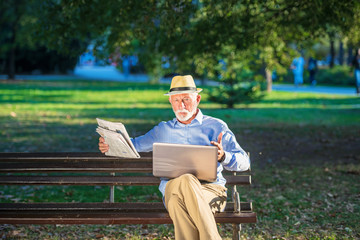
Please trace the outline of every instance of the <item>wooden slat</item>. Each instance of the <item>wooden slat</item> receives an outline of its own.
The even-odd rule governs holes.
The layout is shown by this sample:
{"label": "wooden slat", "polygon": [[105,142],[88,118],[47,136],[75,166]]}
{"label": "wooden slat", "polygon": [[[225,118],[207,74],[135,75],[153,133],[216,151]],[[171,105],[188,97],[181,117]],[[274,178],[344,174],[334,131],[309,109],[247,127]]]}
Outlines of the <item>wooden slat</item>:
{"label": "wooden slat", "polygon": [[[160,183],[160,179],[156,177],[150,176],[28,176],[16,175],[18,176],[10,175],[11,176],[5,175],[7,176],[0,176],[0,185],[86,185],[93,186],[97,185],[106,186],[114,186],[121,185],[125,186],[136,185],[157,185]],[[227,185],[249,185],[251,182],[251,176],[240,175],[242,176],[225,176],[227,181]]]}
{"label": "wooden slat", "polygon": [[125,186],[136,185],[158,185],[160,182],[159,178],[151,176],[94,176],[0,176],[0,185],[79,185],[77,186],[83,185],[96,186],[94,185],[103,186],[116,186],[121,185]]}
{"label": "wooden slat", "polygon": [[[103,214],[96,214],[86,213],[80,214],[76,213],[62,214],[55,214],[39,212],[37,213],[39,214],[27,216],[26,214],[22,213],[18,215],[2,214],[0,217],[0,224],[107,224],[105,225],[112,224],[171,224],[172,221],[167,213],[153,212],[120,213],[112,214],[107,213]],[[215,213],[215,219],[217,223],[256,223],[256,213],[229,213]]]}
{"label": "wooden slat", "polygon": [[[62,159],[58,160],[50,159],[45,162],[20,161],[14,162],[11,160],[7,160],[0,163],[0,173],[34,173],[69,172],[99,172],[108,173],[112,172],[125,173],[133,173],[137,172],[144,173],[152,173],[152,159],[142,159],[140,160],[136,159],[132,160],[124,159],[119,159],[108,161],[94,161],[82,160],[70,161]],[[228,175],[231,171],[223,170],[224,175]],[[237,174],[245,174],[249,172],[246,171]]]}
{"label": "wooden slat", "polygon": [[31,161],[32,162],[43,162],[61,160],[66,160],[70,162],[79,161],[112,161],[116,160],[123,161],[127,161],[125,160],[131,161],[135,160],[140,161],[151,161],[152,157],[152,152],[139,153],[142,158],[126,158],[106,156],[99,152],[53,152],[45,153],[47,152],[33,153],[19,153],[0,153],[0,162],[6,161],[21,162]]}
{"label": "wooden slat", "polygon": [[[132,203],[125,203],[0,203],[0,215],[6,212],[10,214],[10,213],[23,212],[30,212],[50,211],[54,212],[59,211],[59,212],[63,211],[86,212],[167,212],[162,202]],[[251,202],[241,202],[241,211],[247,212],[252,210],[252,206]],[[233,211],[234,202],[228,202],[226,206],[225,211]]]}
{"label": "wooden slat", "polygon": [[226,180],[226,184],[229,185],[250,185],[251,183],[251,175],[240,175],[234,176],[228,175],[224,175],[224,177]]}
{"label": "wooden slat", "polygon": [[[152,172],[152,152],[140,153],[141,158],[130,158],[110,157],[98,152],[73,152],[67,153],[59,152],[57,153],[0,153],[0,173],[15,173],[38,172],[107,172],[105,173],[114,172]],[[224,170],[225,175],[228,171]]]}
{"label": "wooden slat", "polygon": [[73,162],[42,162],[25,162],[21,163],[17,162],[15,163],[11,162],[1,163],[0,161],[0,173],[18,173],[37,172],[41,173],[58,172],[101,172],[108,173],[112,172],[131,173],[139,172],[142,173],[152,173],[152,161],[143,162],[139,162],[135,160],[126,162],[125,161],[119,162],[83,162],[83,161],[75,163]]}

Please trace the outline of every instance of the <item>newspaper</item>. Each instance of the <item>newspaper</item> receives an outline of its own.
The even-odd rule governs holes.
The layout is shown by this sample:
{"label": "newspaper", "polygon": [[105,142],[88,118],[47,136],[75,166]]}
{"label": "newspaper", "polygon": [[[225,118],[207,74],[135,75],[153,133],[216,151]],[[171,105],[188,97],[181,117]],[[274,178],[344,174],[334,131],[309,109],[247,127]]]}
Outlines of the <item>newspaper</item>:
{"label": "newspaper", "polygon": [[105,143],[109,145],[109,151],[106,152],[105,155],[110,156],[114,156],[130,158],[140,158],[140,156],[136,150],[126,130],[124,125],[121,123],[117,123],[104,120],[96,118],[98,125],[96,132],[100,134],[105,140]]}

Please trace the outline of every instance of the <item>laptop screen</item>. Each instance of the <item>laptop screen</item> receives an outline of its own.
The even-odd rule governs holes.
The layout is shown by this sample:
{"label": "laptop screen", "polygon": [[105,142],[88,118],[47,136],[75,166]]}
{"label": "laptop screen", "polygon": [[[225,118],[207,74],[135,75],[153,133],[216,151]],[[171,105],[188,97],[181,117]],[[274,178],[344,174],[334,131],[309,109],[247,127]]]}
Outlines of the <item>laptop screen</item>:
{"label": "laptop screen", "polygon": [[212,182],[216,180],[217,174],[217,147],[213,146],[187,145],[185,144],[153,143],[153,175],[157,177],[175,178],[187,173],[193,174],[195,176],[200,180]]}

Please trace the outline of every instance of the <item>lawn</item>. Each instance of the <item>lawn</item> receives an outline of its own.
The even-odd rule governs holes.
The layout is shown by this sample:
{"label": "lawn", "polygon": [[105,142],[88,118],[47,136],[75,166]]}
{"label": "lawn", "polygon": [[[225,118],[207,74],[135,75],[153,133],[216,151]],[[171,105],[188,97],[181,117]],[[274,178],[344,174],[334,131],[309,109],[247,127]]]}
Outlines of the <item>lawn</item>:
{"label": "lawn", "polygon": [[[205,86],[200,107],[205,114],[223,119],[235,134],[241,146],[251,153],[253,182],[252,187],[240,189],[242,200],[254,201],[254,208],[258,215],[258,223],[243,225],[242,238],[247,239],[349,239],[360,238],[360,153],[360,98],[338,95],[299,93],[273,92],[257,103],[236,105],[235,109],[224,109],[221,105],[208,102]],[[167,98],[163,95],[168,89],[169,85],[151,85],[140,83],[128,83],[68,80],[69,81],[32,81],[0,82],[0,152],[97,151],[96,117],[123,122],[131,136],[138,136],[149,130],[160,121],[171,120],[174,116]],[[169,225],[132,226],[128,225],[120,226],[21,226],[1,225],[0,237],[7,239],[21,238],[34,239],[166,239],[173,237],[173,228]],[[0,186],[0,202],[33,201],[105,201],[108,197],[108,188],[96,187],[16,187]],[[150,188],[133,187],[125,188],[119,187],[116,191],[116,201],[139,200],[139,201],[160,200],[160,195],[156,187]],[[219,230],[224,239],[231,238],[230,225],[220,225]]]}

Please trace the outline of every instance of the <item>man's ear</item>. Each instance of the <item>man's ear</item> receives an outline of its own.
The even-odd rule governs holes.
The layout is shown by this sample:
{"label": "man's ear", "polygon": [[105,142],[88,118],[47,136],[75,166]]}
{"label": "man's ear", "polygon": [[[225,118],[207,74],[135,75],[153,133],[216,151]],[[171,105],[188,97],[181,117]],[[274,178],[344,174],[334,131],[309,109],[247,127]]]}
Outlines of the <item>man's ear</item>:
{"label": "man's ear", "polygon": [[201,99],[201,95],[199,93],[196,98],[197,104],[199,104]]}
{"label": "man's ear", "polygon": [[169,96],[169,101],[171,104],[171,96]]}

